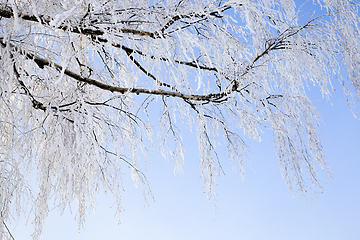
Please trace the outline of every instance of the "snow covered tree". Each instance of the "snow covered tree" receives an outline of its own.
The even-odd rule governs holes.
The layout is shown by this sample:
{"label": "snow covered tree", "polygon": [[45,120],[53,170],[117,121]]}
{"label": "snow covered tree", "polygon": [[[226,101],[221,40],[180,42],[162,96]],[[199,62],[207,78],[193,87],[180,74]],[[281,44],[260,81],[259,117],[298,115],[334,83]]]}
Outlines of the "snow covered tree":
{"label": "snow covered tree", "polygon": [[[318,133],[319,115],[307,95],[307,90],[315,85],[327,99],[333,89],[331,80],[340,80],[352,111],[356,114],[356,102],[360,94],[360,47],[358,2],[347,0],[319,0],[314,2],[286,0],[237,0],[231,1],[212,0],[0,0],[0,207],[1,237],[9,237],[6,221],[24,212],[25,206],[29,206],[34,217],[34,239],[39,238],[48,210],[49,199],[54,199],[60,210],[74,202],[78,203],[77,216],[79,225],[83,225],[86,209],[92,206],[95,192],[110,191],[118,200],[118,211],[120,211],[121,181],[121,167],[130,166],[135,183],[148,184],[140,165],[149,148],[156,148],[163,156],[174,160],[176,170],[180,170],[184,159],[184,146],[182,140],[182,129],[189,128],[196,134],[200,153],[199,159],[205,191],[212,202],[214,195],[214,186],[222,158],[216,153],[220,142],[228,148],[228,156],[243,173],[242,164],[247,154],[245,139],[250,138],[260,141],[262,129],[271,129],[283,176],[291,190],[303,194],[320,192],[315,165],[328,170]],[[310,10],[316,6],[320,13]]]}

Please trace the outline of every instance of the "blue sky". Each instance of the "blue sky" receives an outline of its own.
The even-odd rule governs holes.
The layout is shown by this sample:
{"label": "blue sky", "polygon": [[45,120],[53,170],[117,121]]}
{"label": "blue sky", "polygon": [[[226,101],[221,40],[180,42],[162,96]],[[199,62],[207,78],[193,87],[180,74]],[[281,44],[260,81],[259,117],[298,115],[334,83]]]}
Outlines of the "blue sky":
{"label": "blue sky", "polygon": [[[200,174],[196,135],[184,135],[186,151],[184,170],[182,174],[174,175],[173,164],[156,154],[151,155],[151,162],[147,166],[146,175],[150,183],[155,202],[148,198],[149,206],[144,201],[141,188],[134,187],[129,174],[123,176],[125,189],[122,201],[124,210],[121,214],[121,224],[117,225],[117,220],[114,216],[115,209],[111,207],[115,199],[101,195],[97,198],[96,212],[89,215],[84,229],[79,234],[74,216],[66,212],[62,217],[56,209],[51,212],[45,226],[41,239],[84,239],[88,240],[103,239],[135,239],[160,240],[164,239],[179,240],[219,239],[270,240],[337,240],[341,239],[352,240],[360,240],[360,121],[354,118],[344,98],[339,84],[335,84],[336,91],[332,93],[332,106],[316,93],[311,96],[320,113],[324,122],[320,129],[324,149],[333,174],[333,179],[328,179],[326,172],[319,169],[319,178],[324,188],[324,194],[318,194],[318,198],[306,199],[297,194],[293,195],[282,178],[278,160],[273,147],[271,131],[264,131],[262,143],[248,142],[251,148],[250,162],[244,164],[246,174],[243,182],[239,173],[234,173],[231,163],[227,161],[225,152],[218,152],[224,156],[222,164],[226,174],[218,178],[217,187],[216,208],[208,201],[203,189]],[[31,224],[25,225],[24,218],[10,224],[15,239],[30,239],[32,228]]]}

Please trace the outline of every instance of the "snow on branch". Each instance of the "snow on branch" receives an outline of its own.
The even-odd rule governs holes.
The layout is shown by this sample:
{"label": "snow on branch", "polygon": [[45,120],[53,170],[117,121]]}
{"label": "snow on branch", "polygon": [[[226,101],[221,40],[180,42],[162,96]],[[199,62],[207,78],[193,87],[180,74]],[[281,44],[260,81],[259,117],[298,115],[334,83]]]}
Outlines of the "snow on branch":
{"label": "snow on branch", "polygon": [[[30,203],[34,214],[35,240],[39,236],[49,209],[48,202],[53,199],[61,211],[76,201],[78,225],[82,226],[88,210],[93,208],[95,195],[100,191],[110,192],[117,200],[117,213],[121,213],[122,174],[128,167],[135,185],[143,186],[144,196],[152,197],[144,170],[150,149],[156,149],[163,157],[173,159],[176,173],[187,158],[182,133],[195,130],[199,149],[199,162],[205,190],[210,201],[214,204],[216,179],[224,170],[221,163],[228,157],[244,176],[243,162],[248,154],[247,139],[261,140],[263,129],[271,129],[283,176],[290,189],[303,195],[312,195],[322,191],[317,174],[317,167],[328,169],[318,133],[319,115],[306,94],[309,85],[317,85],[324,97],[329,98],[332,88],[331,79],[338,79],[344,87],[345,95],[355,114],[357,100],[360,95],[359,71],[360,47],[358,4],[345,0],[335,2],[318,1],[326,11],[317,15],[313,11],[304,14],[302,6],[296,6],[295,1],[191,1],[175,0],[153,1],[141,0],[137,1],[67,0],[58,1],[25,0],[21,1],[1,1],[0,6],[0,173],[0,186],[8,186],[0,189],[1,222],[8,222],[12,209],[18,209],[16,214],[23,213],[23,202]],[[222,156],[218,153],[225,146],[229,156]],[[28,181],[24,176],[32,175],[35,171],[38,177]],[[34,184],[40,191],[27,190]],[[314,8],[319,7],[309,2],[307,7]],[[3,223],[1,232],[7,232]],[[349,75],[343,74],[343,67]]]}

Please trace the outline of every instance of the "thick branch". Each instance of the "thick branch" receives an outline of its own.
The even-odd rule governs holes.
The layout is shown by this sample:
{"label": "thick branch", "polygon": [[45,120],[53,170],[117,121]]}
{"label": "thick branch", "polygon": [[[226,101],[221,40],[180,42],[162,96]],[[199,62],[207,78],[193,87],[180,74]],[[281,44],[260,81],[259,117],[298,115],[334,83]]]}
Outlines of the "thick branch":
{"label": "thick branch", "polygon": [[[56,28],[66,31],[67,30],[74,33],[87,35],[91,36],[93,41],[97,41],[107,43],[110,41],[108,39],[104,38],[105,32],[99,29],[84,28],[77,26],[70,28],[66,25],[62,24]],[[22,14],[18,16],[24,20],[30,21],[37,22],[43,25],[50,26],[51,18],[43,15],[37,15],[39,16],[32,15]],[[172,60],[165,58],[161,57],[160,60],[169,62],[172,61],[178,64],[184,65],[199,69],[213,71],[218,72],[217,68],[200,65],[195,62],[189,62],[178,60]],[[140,30],[130,29],[121,28],[120,30],[124,33],[130,33],[136,35],[144,36],[148,36],[152,38],[157,38],[156,34],[149,32]],[[127,52],[131,51],[144,56],[151,57],[149,58],[154,59],[157,57],[147,55],[140,51],[129,48],[124,46],[120,44],[112,43],[112,47],[120,48]],[[0,16],[6,18],[10,18],[14,17],[12,9],[7,6],[0,7]],[[210,15],[215,14],[215,12],[211,12]],[[223,10],[227,10],[227,8]]]}
{"label": "thick branch", "polygon": [[178,92],[161,90],[161,89],[156,90],[139,88],[126,88],[105,84],[96,80],[89,78],[84,77],[67,69],[63,70],[63,67],[58,64],[49,61],[43,58],[41,58],[30,53],[25,53],[25,55],[28,59],[32,59],[40,68],[44,68],[46,66],[54,68],[60,71],[64,71],[64,74],[80,82],[83,82],[97,87],[101,89],[113,92],[118,92],[123,94],[127,93],[131,93],[140,94],[140,93],[154,95],[159,95],[172,97],[176,97],[188,100],[201,101],[209,101],[209,102],[217,100],[231,93],[232,92],[222,92],[214,94],[201,95],[193,94],[186,94]]}
{"label": "thick branch", "polygon": [[[65,31],[67,30],[74,33],[89,35],[94,36],[102,36],[106,34],[103,30],[97,29],[85,28],[77,26],[72,26],[70,29],[68,25],[60,24],[57,28]],[[50,26],[51,20],[50,16],[38,15],[39,16],[24,14],[20,14],[20,18],[24,20],[30,21],[37,22],[43,25]],[[152,38],[156,38],[155,34],[153,33],[141,30],[122,28],[118,29],[124,33],[130,33],[136,35],[144,36],[148,36]],[[7,6],[2,6],[0,9],[0,16],[6,18],[10,18],[14,17],[14,14],[11,8]]]}

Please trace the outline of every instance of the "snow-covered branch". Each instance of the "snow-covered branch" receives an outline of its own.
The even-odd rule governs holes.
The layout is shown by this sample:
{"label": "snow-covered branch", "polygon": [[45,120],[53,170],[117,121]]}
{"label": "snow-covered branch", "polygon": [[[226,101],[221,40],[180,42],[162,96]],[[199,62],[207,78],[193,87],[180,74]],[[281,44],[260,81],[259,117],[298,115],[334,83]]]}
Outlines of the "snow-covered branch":
{"label": "snow-covered branch", "polygon": [[[39,235],[49,209],[47,205],[52,198],[62,211],[74,202],[78,203],[78,226],[83,224],[87,209],[92,208],[95,194],[100,190],[111,192],[117,199],[117,213],[121,212],[121,204],[123,163],[129,167],[135,184],[141,184],[147,197],[148,186],[143,160],[149,149],[156,149],[164,158],[172,158],[178,172],[186,158],[186,145],[181,138],[184,129],[195,130],[199,148],[199,160],[205,190],[210,200],[214,204],[216,179],[223,170],[221,165],[224,157],[217,153],[223,146],[227,147],[229,159],[243,172],[242,162],[246,159],[248,149],[245,138],[260,140],[263,128],[272,129],[274,142],[284,177],[290,189],[301,194],[314,193],[322,189],[316,171],[316,165],[328,169],[318,133],[319,115],[307,95],[308,85],[316,85],[327,99],[331,95],[332,85],[331,80],[337,78],[344,87],[344,93],[354,112],[357,106],[353,104],[360,95],[360,45],[358,4],[347,0],[335,1],[318,1],[325,11],[317,16],[312,12],[305,12],[292,1],[224,1],[220,0],[190,1],[182,0],[140,1],[64,0],[46,1],[42,0],[0,1],[0,176],[0,197],[1,222],[8,222],[12,208],[22,213],[23,202],[30,202],[34,216],[35,240]],[[25,186],[31,186],[25,177],[36,171],[38,177],[33,183],[41,192],[28,194]],[[345,77],[343,68],[349,73]],[[309,7],[317,7],[308,2]]]}

